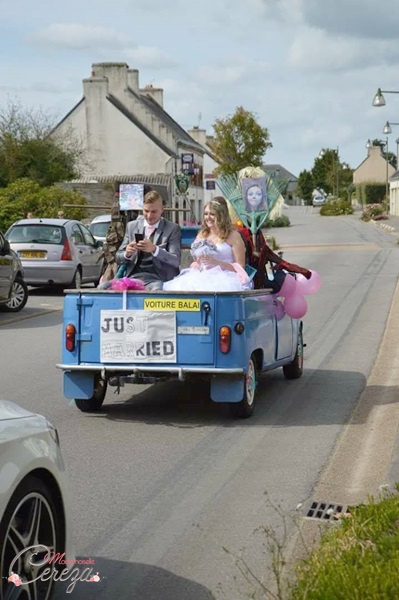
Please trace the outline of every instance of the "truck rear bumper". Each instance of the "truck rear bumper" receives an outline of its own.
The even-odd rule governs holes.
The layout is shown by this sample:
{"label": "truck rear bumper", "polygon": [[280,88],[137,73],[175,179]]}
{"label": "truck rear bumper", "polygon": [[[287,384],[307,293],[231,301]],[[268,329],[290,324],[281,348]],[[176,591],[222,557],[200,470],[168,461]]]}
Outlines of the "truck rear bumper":
{"label": "truck rear bumper", "polygon": [[177,375],[179,379],[184,379],[186,374],[195,373],[205,373],[217,375],[222,374],[229,375],[244,375],[244,368],[229,368],[199,367],[174,367],[176,366],[161,367],[154,365],[143,366],[123,365],[109,365],[105,366],[102,364],[81,364],[77,365],[63,364],[57,364],[56,367],[65,371],[85,371],[100,372],[102,376],[116,372],[123,373],[148,373],[152,372],[163,373],[169,373]]}

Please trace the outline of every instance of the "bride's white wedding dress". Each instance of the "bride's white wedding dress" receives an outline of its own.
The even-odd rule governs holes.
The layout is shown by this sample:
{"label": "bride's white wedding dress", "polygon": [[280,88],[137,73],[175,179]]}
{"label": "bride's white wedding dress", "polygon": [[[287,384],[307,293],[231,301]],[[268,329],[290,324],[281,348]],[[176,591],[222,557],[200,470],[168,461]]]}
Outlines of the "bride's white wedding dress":
{"label": "bride's white wedding dress", "polygon": [[[251,289],[251,283],[243,268],[240,272],[240,276],[236,271],[223,270],[220,266],[211,266],[203,269],[191,268],[185,269],[175,278],[163,284],[163,290],[170,291],[239,291],[247,289]],[[221,261],[233,264],[235,263],[232,247],[225,241],[220,243],[214,244],[204,239],[199,242],[194,242],[191,253],[195,259],[203,255],[209,255]]]}

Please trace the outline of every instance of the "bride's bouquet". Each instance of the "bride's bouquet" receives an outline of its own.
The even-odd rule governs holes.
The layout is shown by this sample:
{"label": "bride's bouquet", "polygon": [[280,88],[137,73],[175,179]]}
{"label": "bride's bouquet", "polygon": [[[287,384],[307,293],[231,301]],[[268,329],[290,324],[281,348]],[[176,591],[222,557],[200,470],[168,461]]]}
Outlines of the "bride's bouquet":
{"label": "bride's bouquet", "polygon": [[191,247],[191,255],[195,260],[203,256],[209,256],[216,255],[217,251],[216,245],[212,242],[206,239],[202,239],[193,243]]}

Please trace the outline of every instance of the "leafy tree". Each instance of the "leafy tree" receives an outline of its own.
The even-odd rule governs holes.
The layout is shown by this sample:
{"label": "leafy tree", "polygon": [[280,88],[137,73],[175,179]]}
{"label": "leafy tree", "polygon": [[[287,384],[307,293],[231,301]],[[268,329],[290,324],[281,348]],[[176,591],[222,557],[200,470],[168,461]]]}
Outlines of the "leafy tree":
{"label": "leafy tree", "polygon": [[0,108],[0,187],[5,187],[10,183],[22,178],[28,178],[44,186],[50,186],[56,182],[73,179],[78,176],[77,164],[82,159],[83,150],[70,129],[63,137],[51,135],[55,119],[42,112],[23,108],[17,103],[10,102],[4,109]]}
{"label": "leafy tree", "polygon": [[307,171],[308,170],[304,170],[300,172],[298,179],[298,192],[301,198],[303,198],[307,203],[311,203],[312,197],[312,192],[314,188],[314,184],[313,179],[311,172]]}
{"label": "leafy tree", "polygon": [[78,206],[64,206],[67,205],[86,205],[87,201],[80,193],[64,189],[56,186],[46,187],[41,187],[37,182],[25,179],[21,179],[12,183],[5,188],[0,189],[0,230],[5,231],[13,223],[18,219],[25,218],[27,212],[31,212],[37,217],[56,218],[58,211],[62,209],[68,218],[81,220],[87,216],[87,210]]}
{"label": "leafy tree", "polygon": [[220,164],[215,170],[215,175],[224,174],[232,174],[237,172],[241,169],[250,165],[255,166],[262,166],[264,156],[266,151],[272,144],[269,140],[269,133],[267,128],[262,127],[257,121],[253,113],[245,110],[242,106],[236,108],[235,113],[224,118],[216,120],[213,126],[215,134],[211,144],[211,148]]}

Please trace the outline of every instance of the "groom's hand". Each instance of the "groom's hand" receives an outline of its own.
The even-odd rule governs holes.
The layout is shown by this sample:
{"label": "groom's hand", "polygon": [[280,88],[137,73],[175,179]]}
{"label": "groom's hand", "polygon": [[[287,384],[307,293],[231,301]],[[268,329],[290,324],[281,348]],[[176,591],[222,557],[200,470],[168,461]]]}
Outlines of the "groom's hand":
{"label": "groom's hand", "polygon": [[126,247],[125,252],[126,257],[129,258],[136,253],[137,253],[138,250],[136,242],[129,242]]}
{"label": "groom's hand", "polygon": [[156,249],[156,245],[149,239],[143,239],[137,243],[137,250],[149,253],[153,253]]}

